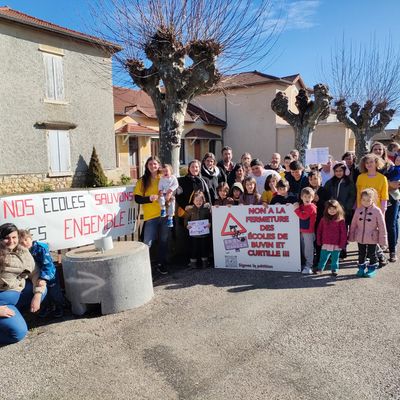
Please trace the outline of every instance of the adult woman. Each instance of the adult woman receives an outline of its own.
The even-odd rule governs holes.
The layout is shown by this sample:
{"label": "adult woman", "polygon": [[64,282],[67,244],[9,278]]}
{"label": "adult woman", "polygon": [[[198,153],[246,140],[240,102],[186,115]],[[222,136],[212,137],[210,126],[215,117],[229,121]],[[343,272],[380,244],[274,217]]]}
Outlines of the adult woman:
{"label": "adult woman", "polygon": [[237,163],[239,164],[236,164],[233,170],[228,179],[228,182],[227,182],[230,188],[232,187],[234,183],[238,182],[239,183],[243,183],[243,181],[246,176],[245,170],[242,164],[241,163]]}
{"label": "adult woman", "polygon": [[[251,169],[250,165],[252,158],[251,154],[247,152],[246,152],[242,154],[241,158],[240,163],[242,166],[244,171],[244,175],[243,179],[251,174]],[[231,186],[230,184],[229,186]]]}
{"label": "adult woman", "polygon": [[14,224],[6,223],[0,226],[0,241],[1,245],[0,250],[0,344],[4,345],[18,342],[24,338],[27,332],[27,325],[20,312],[20,310],[29,306],[31,312],[37,312],[40,308],[40,304],[46,293],[46,281],[39,279],[39,270],[36,266],[33,258],[27,249],[19,245],[18,229]]}
{"label": "adult woman", "polygon": [[355,183],[359,174],[359,170],[356,166],[356,157],[354,152],[349,151],[344,153],[342,157],[342,161],[344,161],[349,171],[349,178]]}
{"label": "adult woman", "polygon": [[220,169],[216,166],[216,162],[215,155],[209,152],[204,155],[201,166],[201,175],[204,180],[207,184],[211,199],[211,203],[214,204],[216,199],[218,198],[217,189],[219,183],[225,182],[226,178]]}
{"label": "adult woman", "polygon": [[[168,238],[169,230],[166,217],[161,217],[161,209],[158,200],[158,186],[160,178],[159,171],[160,165],[160,161],[156,155],[148,158],[145,164],[145,171],[142,177],[138,180],[134,190],[135,201],[142,206],[144,218],[143,239],[144,243],[151,247],[153,241],[158,239],[158,249],[157,270],[162,274],[168,273],[166,266],[166,261]],[[169,200],[170,194],[166,194],[166,200]]]}
{"label": "adult woman", "polygon": [[176,201],[181,210],[185,209],[187,205],[193,204],[193,193],[199,190],[203,192],[205,196],[205,201],[210,204],[211,198],[208,188],[207,184],[204,179],[200,175],[201,165],[200,161],[195,159],[191,161],[188,165],[188,173],[183,177],[178,178],[179,187],[178,189],[178,193],[176,196]]}

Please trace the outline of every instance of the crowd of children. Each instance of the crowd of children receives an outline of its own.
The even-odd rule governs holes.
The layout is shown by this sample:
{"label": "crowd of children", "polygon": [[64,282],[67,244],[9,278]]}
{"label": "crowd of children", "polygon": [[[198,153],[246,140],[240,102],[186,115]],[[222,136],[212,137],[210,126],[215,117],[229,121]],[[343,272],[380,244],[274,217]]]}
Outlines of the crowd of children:
{"label": "crowd of children", "polygon": [[[215,156],[211,153],[206,153],[202,163],[196,160],[192,161],[200,165],[198,174],[189,171],[187,176],[178,179],[179,188],[176,198],[184,197],[187,201],[182,208],[186,209],[185,226],[189,220],[198,219],[200,214],[211,223],[211,206],[262,205],[293,204],[294,210],[299,219],[299,224],[303,274],[321,273],[330,259],[332,276],[338,276],[339,261],[347,256],[347,242],[357,242],[359,247],[359,267],[358,276],[372,277],[378,267],[388,264],[384,252],[389,243],[389,261],[393,262],[397,260],[396,249],[398,237],[398,226],[397,222],[400,194],[399,188],[400,178],[400,155],[398,146],[390,145],[390,153],[381,142],[375,142],[371,147],[371,152],[363,157],[357,166],[354,154],[350,152],[345,153],[340,161],[334,161],[331,155],[325,165],[311,165],[306,169],[299,160],[299,151],[293,150],[286,156],[282,165],[279,153],[274,153],[269,164],[265,165],[258,159],[251,159],[250,153],[243,153],[240,163],[235,164],[232,160],[232,148],[224,147],[222,151],[222,160],[215,164]],[[190,265],[207,265],[204,247],[210,247],[211,233],[199,237],[192,238]],[[189,178],[202,183],[206,191],[190,185],[184,187],[180,184]],[[390,216],[385,222],[385,214]]]}

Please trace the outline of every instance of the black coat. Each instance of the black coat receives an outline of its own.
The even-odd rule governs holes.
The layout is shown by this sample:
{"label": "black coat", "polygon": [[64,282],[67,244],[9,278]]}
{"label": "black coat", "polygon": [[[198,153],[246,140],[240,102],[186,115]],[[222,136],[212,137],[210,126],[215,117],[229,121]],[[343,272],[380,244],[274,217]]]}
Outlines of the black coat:
{"label": "black coat", "polygon": [[194,176],[187,174],[186,176],[178,178],[179,188],[177,189],[176,200],[177,204],[183,209],[188,205],[193,204],[193,193],[199,190],[204,193],[206,202],[211,203],[211,199],[207,184],[204,179],[200,176]]}
{"label": "black coat", "polygon": [[209,191],[211,200],[211,204],[214,204],[216,199],[218,198],[217,188],[219,183],[224,182],[226,178],[224,174],[223,174],[217,166],[214,171],[211,171],[206,168],[204,164],[202,164],[201,171],[201,175],[202,177],[206,183]]}

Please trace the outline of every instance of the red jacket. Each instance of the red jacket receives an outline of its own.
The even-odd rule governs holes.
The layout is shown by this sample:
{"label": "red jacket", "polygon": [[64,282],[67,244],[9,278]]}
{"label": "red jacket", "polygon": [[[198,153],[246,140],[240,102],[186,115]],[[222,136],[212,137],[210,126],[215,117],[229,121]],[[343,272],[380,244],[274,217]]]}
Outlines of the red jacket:
{"label": "red jacket", "polygon": [[317,233],[317,245],[321,246],[322,245],[326,244],[339,246],[340,249],[344,249],[346,247],[347,237],[347,232],[345,222],[344,220],[330,220],[326,218],[322,218],[318,226]]}
{"label": "red jacket", "polygon": [[302,204],[296,209],[294,210],[296,214],[300,220],[300,233],[315,233],[315,225],[317,213],[317,208],[315,204],[311,203],[306,205]]}

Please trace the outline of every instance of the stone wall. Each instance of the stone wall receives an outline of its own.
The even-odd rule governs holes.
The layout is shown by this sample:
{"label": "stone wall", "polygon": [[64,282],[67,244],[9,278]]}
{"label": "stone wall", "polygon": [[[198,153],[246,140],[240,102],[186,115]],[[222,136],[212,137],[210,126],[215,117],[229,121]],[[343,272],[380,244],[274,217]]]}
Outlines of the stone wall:
{"label": "stone wall", "polygon": [[79,175],[78,173],[74,176],[52,177],[48,177],[47,174],[28,174],[8,175],[0,176],[0,194],[3,195],[8,194],[27,193],[49,191],[55,191],[70,188],[71,186],[80,187],[84,185],[85,173]]}
{"label": "stone wall", "polygon": [[[0,195],[6,195],[22,193],[29,193],[49,191],[56,191],[68,189],[85,187],[86,172],[81,172],[77,171],[73,176],[50,177],[46,174],[16,174],[0,176]],[[125,172],[121,169],[117,168],[118,169],[106,170],[105,173],[109,181],[113,185],[117,185],[120,183],[121,175]]]}

